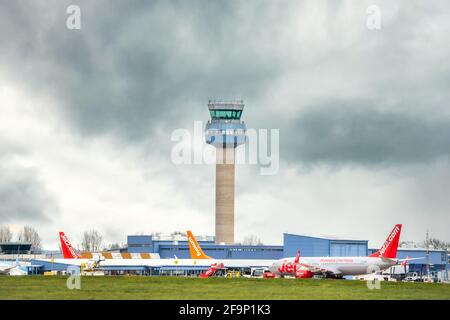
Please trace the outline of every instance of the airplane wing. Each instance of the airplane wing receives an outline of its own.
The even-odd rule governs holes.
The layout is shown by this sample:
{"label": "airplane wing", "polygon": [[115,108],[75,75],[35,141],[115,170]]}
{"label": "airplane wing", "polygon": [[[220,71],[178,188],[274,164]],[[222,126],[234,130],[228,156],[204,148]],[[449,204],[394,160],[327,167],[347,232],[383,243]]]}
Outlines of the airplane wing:
{"label": "airplane wing", "polygon": [[407,261],[418,260],[425,259],[425,257],[421,257],[419,258],[411,258],[399,259],[396,261],[400,262]]}
{"label": "airplane wing", "polygon": [[0,274],[6,273],[9,272],[10,269],[12,269],[12,267],[7,267],[3,268],[0,268]]}
{"label": "airplane wing", "polygon": [[385,258],[381,257],[382,260],[384,261],[393,263],[399,265],[405,265],[410,261],[416,260],[420,260],[425,259],[425,257],[413,258],[409,258],[409,256],[403,259],[399,259]]}
{"label": "airplane wing", "polygon": [[9,272],[17,266],[14,265],[12,266],[10,266],[3,268],[0,269],[0,274],[9,274]]}
{"label": "airplane wing", "polygon": [[16,261],[14,264],[8,265],[4,265],[0,266],[0,274],[7,274],[13,269],[21,265],[17,258]]}

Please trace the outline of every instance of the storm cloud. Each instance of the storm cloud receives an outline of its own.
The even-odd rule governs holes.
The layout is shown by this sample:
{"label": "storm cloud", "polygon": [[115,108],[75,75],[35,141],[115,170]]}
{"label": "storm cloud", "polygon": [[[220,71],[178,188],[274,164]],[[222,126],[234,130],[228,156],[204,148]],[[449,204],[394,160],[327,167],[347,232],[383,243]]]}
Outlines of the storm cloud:
{"label": "storm cloud", "polygon": [[[82,30],[71,31],[65,28],[66,17],[65,10],[71,2],[57,1],[42,7],[36,2],[20,1],[5,5],[1,18],[3,63],[13,77],[30,85],[32,89],[50,91],[60,99],[61,107],[70,122],[83,134],[94,135],[115,132],[121,138],[133,141],[147,139],[160,127],[178,127],[182,120],[208,116],[204,111],[206,101],[211,97],[251,97],[260,94],[280,71],[278,65],[264,55],[250,38],[255,32],[243,28],[242,24],[248,24],[245,14],[239,4],[225,1],[215,2],[193,1],[188,3],[181,1],[132,1],[124,5],[121,1],[79,2],[82,12]],[[15,37],[7,42],[7,33],[18,31]],[[258,32],[264,32],[268,27],[261,24]]]}
{"label": "storm cloud", "polygon": [[[306,165],[317,164],[328,164],[334,166],[346,165],[379,166],[404,166],[417,163],[428,164],[440,159],[450,159],[450,119],[433,117],[428,115],[412,115],[397,112],[379,111],[375,109],[360,107],[337,106],[335,101],[328,104],[335,107],[320,107],[311,109],[300,115],[298,119],[294,120],[285,132],[283,149],[290,162],[300,162]],[[360,106],[368,106],[367,102],[361,101]]]}

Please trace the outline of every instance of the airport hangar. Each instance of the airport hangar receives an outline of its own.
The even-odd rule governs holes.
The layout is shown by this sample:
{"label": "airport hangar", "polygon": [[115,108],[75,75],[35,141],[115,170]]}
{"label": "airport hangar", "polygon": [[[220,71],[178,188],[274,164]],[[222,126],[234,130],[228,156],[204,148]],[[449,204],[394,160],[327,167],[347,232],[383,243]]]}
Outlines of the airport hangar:
{"label": "airport hangar", "polygon": [[[288,233],[283,233],[283,245],[266,245],[216,244],[213,237],[196,237],[205,254],[217,259],[278,259],[295,256],[299,249],[302,256],[343,256],[367,256],[378,249],[368,249],[368,240],[342,239],[324,236],[303,235]],[[189,259],[190,255],[187,239],[183,236],[176,236],[166,237],[147,235],[128,235],[127,240],[127,247],[107,253],[109,257],[118,258],[139,258],[142,253],[150,253],[154,257],[167,258]],[[409,261],[409,272],[415,272],[425,275],[428,263],[431,271],[437,271],[448,270],[450,258],[445,250],[429,250],[416,248],[399,248],[397,256],[401,260],[407,257],[425,259]],[[149,270],[145,267],[135,267],[128,267],[112,268],[108,271],[123,272],[133,272],[145,274],[170,274],[174,271],[184,271],[181,266],[173,267],[166,267],[156,270]],[[67,266],[41,262],[33,260],[32,265],[42,264],[41,272],[53,270],[65,270]],[[201,268],[194,268],[199,272],[204,270]]]}

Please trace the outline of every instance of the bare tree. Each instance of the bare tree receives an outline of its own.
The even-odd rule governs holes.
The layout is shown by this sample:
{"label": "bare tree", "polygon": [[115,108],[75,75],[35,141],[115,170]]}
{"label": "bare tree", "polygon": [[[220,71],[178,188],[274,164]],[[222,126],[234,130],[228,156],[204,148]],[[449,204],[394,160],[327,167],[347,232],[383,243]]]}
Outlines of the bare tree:
{"label": "bare tree", "polygon": [[249,235],[245,237],[242,243],[244,245],[263,245],[263,244],[259,238],[255,235]]}
{"label": "bare tree", "polygon": [[160,232],[151,232],[151,236],[155,239],[160,238],[162,233]]}
{"label": "bare tree", "polygon": [[399,247],[404,248],[417,248],[418,246],[418,244],[416,242],[412,241],[401,241],[399,245]]}
{"label": "bare tree", "polygon": [[[449,250],[450,248],[450,243],[434,238],[429,238],[428,243],[428,249],[434,249]],[[403,248],[416,248],[418,247],[427,248],[427,241],[418,242],[410,241],[402,241],[399,246]]]}
{"label": "bare tree", "polygon": [[85,231],[83,234],[83,238],[81,246],[83,251],[92,252],[97,252],[101,251],[102,248],[103,238],[99,232],[95,230],[88,230],[90,231]]}
{"label": "bare tree", "polygon": [[5,225],[6,226],[0,226],[0,243],[2,243],[11,242],[13,235],[11,230],[9,226]]}
{"label": "bare tree", "polygon": [[41,239],[37,231],[37,230],[30,226],[24,226],[22,231],[19,234],[19,238],[18,236],[19,241],[31,243],[33,248],[38,249],[42,248],[41,247]]}

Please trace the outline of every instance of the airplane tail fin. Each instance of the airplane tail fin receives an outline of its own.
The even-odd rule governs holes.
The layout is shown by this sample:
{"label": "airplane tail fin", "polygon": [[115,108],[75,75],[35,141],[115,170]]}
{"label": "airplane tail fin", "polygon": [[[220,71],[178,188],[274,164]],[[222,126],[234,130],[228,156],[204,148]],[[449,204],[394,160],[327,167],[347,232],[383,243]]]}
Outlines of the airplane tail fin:
{"label": "airplane tail fin", "polygon": [[405,260],[401,263],[401,266],[404,267],[406,266],[410,258],[408,255]]}
{"label": "airplane tail fin", "polygon": [[294,261],[295,264],[298,264],[300,259],[300,250],[298,250],[297,253],[296,257]]}
{"label": "airplane tail fin", "polygon": [[397,252],[402,226],[402,224],[399,224],[395,225],[382,247],[376,252],[368,256],[371,257],[376,257],[389,258],[391,259],[396,258]]}
{"label": "airplane tail fin", "polygon": [[64,232],[59,232],[60,241],[61,243],[61,247],[64,259],[77,259],[81,258],[76,252],[70,243]]}
{"label": "airplane tail fin", "polygon": [[190,254],[192,259],[211,259],[211,257],[207,256],[202,250],[195,237],[192,233],[191,231],[187,231],[187,238],[189,246]]}

